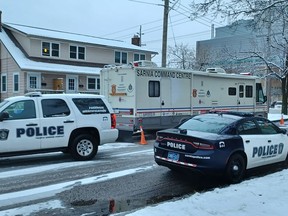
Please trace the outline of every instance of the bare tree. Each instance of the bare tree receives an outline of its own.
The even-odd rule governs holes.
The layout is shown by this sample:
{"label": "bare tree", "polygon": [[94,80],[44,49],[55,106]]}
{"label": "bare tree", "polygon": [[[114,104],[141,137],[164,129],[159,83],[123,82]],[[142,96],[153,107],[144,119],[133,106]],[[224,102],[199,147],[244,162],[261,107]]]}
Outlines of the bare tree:
{"label": "bare tree", "polygon": [[195,67],[196,58],[195,56],[195,52],[193,49],[189,48],[187,44],[184,45],[182,42],[180,45],[176,45],[175,47],[169,46],[168,49],[168,66],[171,67],[182,69],[191,69]]}
{"label": "bare tree", "polygon": [[260,20],[268,22],[267,16],[267,12],[272,9],[283,10],[287,12],[288,3],[287,0],[201,0],[203,1],[194,0],[190,5],[193,11],[191,15],[195,18],[201,16],[207,15],[207,14],[211,15],[215,17],[220,16],[227,19],[228,18],[234,20],[245,17],[255,18],[256,14]]}
{"label": "bare tree", "polygon": [[282,113],[287,114],[288,81],[288,30],[287,26],[288,22],[288,0],[204,0],[202,1],[192,1],[191,5],[192,11],[191,17],[195,18],[209,14],[215,17],[222,17],[223,19],[234,20],[246,18],[253,18],[253,26],[258,33],[259,31],[258,37],[266,38],[265,44],[262,44],[262,50],[252,50],[246,51],[247,56],[241,58],[258,58],[262,60],[266,66],[267,71],[267,76],[273,76],[281,80],[282,86]]}

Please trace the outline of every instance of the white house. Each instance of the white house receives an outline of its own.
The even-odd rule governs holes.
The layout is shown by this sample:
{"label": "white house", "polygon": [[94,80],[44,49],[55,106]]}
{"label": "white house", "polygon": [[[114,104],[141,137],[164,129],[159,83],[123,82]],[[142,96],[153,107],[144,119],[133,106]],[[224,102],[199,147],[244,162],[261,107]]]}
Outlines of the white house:
{"label": "white house", "polygon": [[104,65],[111,64],[116,65],[127,64],[132,61],[139,60],[151,60],[157,53],[132,44],[128,44],[121,41],[102,38],[80,34],[64,32],[47,29],[8,23],[0,23],[0,50],[1,100],[11,96],[22,95],[27,92],[34,91],[40,91],[43,93],[66,92],[82,92],[99,94],[100,86],[100,70]]}

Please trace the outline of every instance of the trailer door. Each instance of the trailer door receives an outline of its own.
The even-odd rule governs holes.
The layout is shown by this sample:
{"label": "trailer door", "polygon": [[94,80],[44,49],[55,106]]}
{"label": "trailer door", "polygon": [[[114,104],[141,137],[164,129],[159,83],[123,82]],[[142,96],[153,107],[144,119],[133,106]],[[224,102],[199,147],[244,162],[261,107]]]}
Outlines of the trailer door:
{"label": "trailer door", "polygon": [[243,106],[245,102],[244,97],[244,90],[245,84],[243,83],[238,83],[238,87],[237,102],[237,111],[240,111],[241,110],[241,106]]}
{"label": "trailer door", "polygon": [[161,125],[167,125],[171,124],[171,119],[172,118],[168,117],[172,115],[171,110],[172,105],[171,104],[171,94],[172,96],[171,89],[172,89],[171,84],[171,79],[169,78],[163,78],[161,79],[160,92],[160,101],[161,121],[160,119]]}
{"label": "trailer door", "polygon": [[237,110],[241,111],[245,111],[252,112],[254,111],[255,101],[254,103],[253,90],[253,85],[249,83],[243,84],[245,83],[239,83],[238,86],[238,91],[237,106]]}

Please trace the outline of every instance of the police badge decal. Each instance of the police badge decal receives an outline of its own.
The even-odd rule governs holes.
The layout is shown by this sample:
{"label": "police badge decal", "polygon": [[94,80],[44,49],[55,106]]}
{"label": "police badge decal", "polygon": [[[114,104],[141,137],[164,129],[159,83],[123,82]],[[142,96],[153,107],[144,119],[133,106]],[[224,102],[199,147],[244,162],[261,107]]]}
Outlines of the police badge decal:
{"label": "police badge decal", "polygon": [[5,129],[1,129],[0,132],[0,141],[5,140],[7,140],[9,134],[9,130]]}

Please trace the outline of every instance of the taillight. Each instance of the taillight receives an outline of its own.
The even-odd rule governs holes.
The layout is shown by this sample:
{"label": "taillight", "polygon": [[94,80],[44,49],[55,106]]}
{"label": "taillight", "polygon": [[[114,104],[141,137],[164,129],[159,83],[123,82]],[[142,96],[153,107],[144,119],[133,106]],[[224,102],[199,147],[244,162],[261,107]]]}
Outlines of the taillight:
{"label": "taillight", "polygon": [[214,145],[209,144],[205,143],[197,142],[193,142],[193,146],[200,149],[204,149],[209,150],[214,149]]}
{"label": "taillight", "polygon": [[111,114],[111,128],[114,129],[116,128],[116,114],[112,113],[114,114]]}

